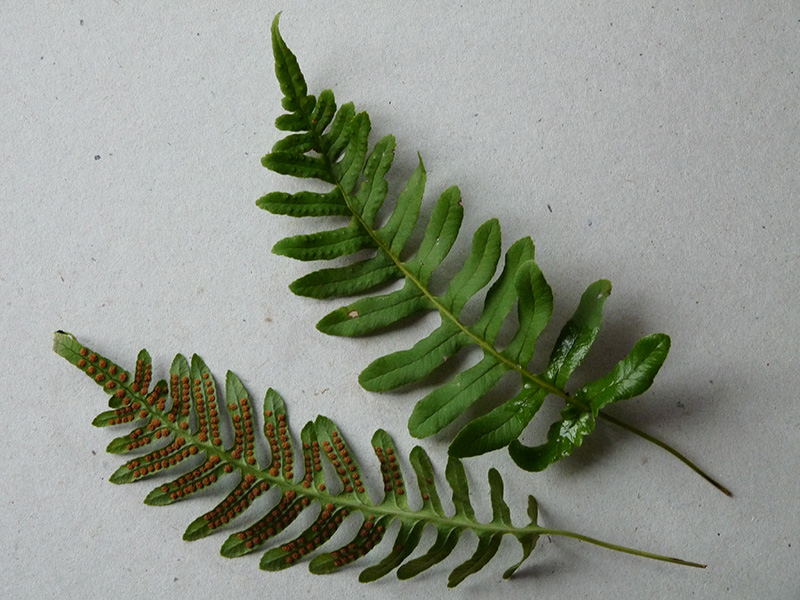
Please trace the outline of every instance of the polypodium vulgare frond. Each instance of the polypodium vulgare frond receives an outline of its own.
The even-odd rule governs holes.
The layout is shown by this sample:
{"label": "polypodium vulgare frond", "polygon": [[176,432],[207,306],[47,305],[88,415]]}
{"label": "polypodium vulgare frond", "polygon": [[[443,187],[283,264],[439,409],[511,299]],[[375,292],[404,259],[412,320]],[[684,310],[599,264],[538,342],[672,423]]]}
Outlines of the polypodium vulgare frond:
{"label": "polypodium vulgare frond", "polygon": [[[452,491],[454,514],[448,515],[442,507],[431,462],[423,449],[416,446],[409,455],[423,503],[417,511],[409,507],[408,491],[391,437],[379,429],[372,438],[383,484],[383,497],[377,502],[366,491],[365,475],[336,425],[323,415],[302,427],[299,446],[293,440],[284,403],[273,389],[267,391],[263,405],[263,438],[257,430],[257,410],[239,379],[228,371],[222,397],[210,372],[198,355],[188,361],[180,354],[173,359],[168,381],[162,380],[151,386],[152,368],[149,354],[143,350],[130,371],[82,345],[73,335],[57,331],[53,349],[110,393],[109,408],[92,422],[99,427],[128,424],[131,431],[109,442],[110,453],[138,453],[110,476],[113,483],[130,483],[168,472],[176,478],[155,487],[144,500],[149,505],[165,505],[184,500],[212,487],[224,489],[221,502],[188,525],[183,539],[196,540],[239,521],[247,524],[227,538],[221,549],[222,556],[234,557],[265,549],[260,564],[264,570],[284,570],[309,557],[325,545],[348,519],[362,519],[355,537],[331,552],[318,553],[308,562],[310,571],[321,574],[333,572],[363,557],[380,545],[393,521],[400,522],[388,555],[360,572],[361,582],[373,581],[395,570],[400,579],[412,578],[448,557],[464,531],[473,531],[479,540],[473,555],[451,572],[447,585],[454,586],[484,567],[494,556],[504,535],[514,536],[521,544],[522,558],[503,573],[510,578],[534,548],[541,534],[570,537],[615,550],[697,568],[704,565],[614,545],[573,532],[542,527],[537,522],[537,504],[532,495],[528,500],[529,525],[513,526],[499,473],[493,468],[489,473],[492,520],[484,524],[477,520],[470,502],[467,476],[459,460],[450,456],[444,475]],[[426,553],[410,559],[428,525],[435,530],[436,538]],[[309,508],[317,511],[313,523],[300,532],[293,525],[302,512]],[[257,496],[274,494],[266,514],[254,515],[251,509]],[[322,462],[327,461],[336,480],[326,477]]]}
{"label": "polypodium vulgare frond", "polygon": [[[601,419],[617,424],[670,451],[724,492],[729,493],[676,450],[602,411],[605,406],[645,393],[669,353],[670,339],[661,333],[644,337],[610,373],[570,394],[566,388],[569,379],[587,355],[600,330],[603,306],[611,291],[611,283],[602,279],[588,286],[573,317],[563,327],[544,371],[536,373],[529,370],[537,339],[551,318],[553,294],[534,258],[534,244],[528,236],[509,246],[500,275],[494,278],[501,255],[501,231],[497,219],[490,219],[474,232],[471,253],[440,295],[431,290],[431,276],[449,253],[459,233],[463,212],[459,190],[454,186],[442,192],[418,244],[410,242],[418,220],[427,176],[421,159],[384,223],[376,222],[390,188],[385,178],[392,165],[396,140],[389,134],[369,149],[370,117],[364,112],[357,113],[351,102],[338,108],[330,89],[311,96],[296,58],[281,37],[276,16],[271,29],[276,72],[287,113],[277,117],[276,128],[288,132],[262,160],[263,165],[277,173],[318,180],[330,186],[329,192],[269,193],[258,200],[256,205],[273,213],[301,217],[339,217],[348,221],[343,227],[283,239],[274,246],[274,252],[307,262],[357,255],[349,265],[310,272],[289,286],[295,294],[318,298],[362,295],[392,281],[404,281],[401,290],[364,297],[321,318],[316,328],[330,335],[361,336],[394,325],[422,311],[438,311],[440,326],[409,349],[377,358],[360,374],[360,384],[369,391],[386,392],[424,379],[465,346],[477,346],[483,353],[482,360],[431,391],[416,404],[409,420],[409,432],[420,439],[443,430],[496,387],[505,373],[516,372],[519,378],[519,392],[491,411],[470,421],[457,435],[449,448],[452,456],[467,457],[506,447],[517,464],[526,470],[539,471],[573,452]],[[524,446],[518,439],[549,395],[566,402],[560,419],[550,427],[546,442],[536,447]],[[461,314],[465,304],[491,282],[480,317],[468,323]],[[511,341],[501,348],[497,335],[516,303],[519,323]],[[360,251],[371,251],[365,259]]]}

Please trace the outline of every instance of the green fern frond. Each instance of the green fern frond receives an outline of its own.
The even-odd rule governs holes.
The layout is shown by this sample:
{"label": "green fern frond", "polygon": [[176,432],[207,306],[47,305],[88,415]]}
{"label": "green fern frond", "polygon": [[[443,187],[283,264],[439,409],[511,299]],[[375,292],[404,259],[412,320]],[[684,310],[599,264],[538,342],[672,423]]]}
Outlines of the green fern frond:
{"label": "green fern frond", "polygon": [[[290,132],[261,160],[264,166],[280,174],[319,180],[331,185],[329,192],[269,193],[257,201],[258,206],[273,213],[298,217],[343,217],[349,220],[343,227],[283,239],[274,246],[274,253],[305,261],[334,259],[370,249],[372,254],[344,266],[313,271],[291,284],[293,293],[318,299],[373,293],[327,315],[316,324],[319,331],[338,336],[361,336],[386,328],[422,311],[437,311],[442,319],[438,328],[409,349],[378,358],[359,375],[361,386],[382,393],[424,379],[465,346],[477,346],[484,353],[481,362],[462,371],[418,401],[409,420],[409,432],[420,439],[443,430],[496,387],[503,375],[512,370],[519,376],[519,393],[485,415],[470,421],[449,446],[451,456],[467,457],[506,447],[518,466],[536,472],[571,453],[594,428],[598,419],[608,420],[668,450],[722,490],[728,492],[673,448],[601,411],[606,406],[646,392],[666,358],[671,343],[667,335],[657,333],[643,338],[608,375],[581,388],[573,396],[566,391],[568,380],[587,355],[599,332],[603,306],[611,291],[611,283],[601,279],[587,288],[573,317],[564,326],[544,370],[537,374],[528,369],[538,337],[550,320],[553,307],[552,291],[534,260],[534,242],[527,236],[509,247],[502,270],[486,294],[481,315],[472,323],[461,317],[463,307],[494,279],[501,256],[501,233],[498,221],[492,218],[476,230],[468,258],[442,294],[434,294],[430,285],[432,275],[449,253],[459,233],[463,215],[458,188],[450,187],[440,196],[418,245],[409,243],[417,224],[427,176],[421,159],[383,225],[375,219],[388,194],[387,175],[394,157],[395,139],[389,134],[369,149],[370,118],[364,111],[357,114],[351,102],[338,109],[330,89],[311,96],[296,59],[280,35],[277,16],[271,28],[276,73],[287,113],[276,119],[277,129]],[[545,444],[527,448],[518,440],[549,394],[562,398],[566,404],[560,418],[550,429]],[[498,346],[497,334],[516,303],[519,324],[510,344]],[[374,294],[377,286],[403,279],[404,287],[387,294]]]}
{"label": "green fern frond", "polygon": [[[151,388],[152,365],[147,351],[141,351],[131,372],[82,345],[72,334],[56,332],[53,350],[92,378],[110,394],[109,409],[92,422],[102,427],[129,423],[130,433],[110,441],[109,453],[138,453],[110,476],[113,483],[128,483],[168,473],[175,478],[154,488],[144,500],[149,505],[165,505],[184,500],[208,488],[225,488],[222,501],[189,524],[183,536],[186,541],[196,540],[244,519],[257,497],[275,490],[275,497],[265,513],[228,537],[221,547],[222,556],[235,557],[266,549],[259,564],[265,571],[288,569],[325,546],[347,519],[362,519],[356,536],[334,551],[316,554],[308,563],[311,573],[330,573],[364,556],[381,543],[395,520],[399,523],[389,554],[360,573],[360,582],[371,582],[395,570],[399,579],[411,578],[447,558],[464,532],[472,531],[479,541],[472,556],[452,571],[447,585],[454,586],[481,569],[495,556],[503,536],[510,535],[519,540],[523,558],[503,573],[510,578],[534,548],[540,535],[556,535],[577,539],[614,550],[681,565],[700,567],[704,565],[611,544],[572,532],[542,527],[537,522],[537,503],[531,495],[528,502],[529,525],[514,527],[503,494],[503,482],[496,469],[489,472],[492,519],[487,523],[478,522],[471,504],[467,477],[460,460],[450,457],[445,474],[453,495],[454,514],[448,515],[441,504],[430,459],[422,448],[416,446],[409,455],[423,503],[416,511],[408,504],[408,490],[391,437],[381,429],[371,438],[382,476],[384,496],[375,503],[366,490],[363,472],[336,425],[322,415],[302,428],[299,447],[293,442],[284,402],[274,390],[267,390],[263,405],[263,438],[256,432],[257,410],[239,379],[231,372],[227,372],[224,397],[218,394],[215,382],[204,362],[195,354],[190,363],[179,354],[172,363],[168,381],[161,380]],[[429,525],[437,535],[427,553],[409,560]],[[297,531],[294,523],[307,508],[315,508],[318,516],[304,531]],[[322,461],[328,462],[337,481],[327,480]]]}

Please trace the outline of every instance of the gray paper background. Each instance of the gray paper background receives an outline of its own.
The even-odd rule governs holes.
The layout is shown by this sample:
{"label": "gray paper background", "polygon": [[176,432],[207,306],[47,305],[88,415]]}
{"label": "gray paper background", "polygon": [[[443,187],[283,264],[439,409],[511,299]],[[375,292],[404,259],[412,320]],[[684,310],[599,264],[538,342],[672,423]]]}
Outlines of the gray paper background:
{"label": "gray paper background", "polygon": [[[5,598],[317,597],[348,598],[456,597],[559,598],[796,598],[800,595],[798,481],[800,464],[798,178],[800,151],[800,9],[795,2],[437,2],[286,2],[4,2],[0,24],[0,124],[0,271],[3,483],[0,487],[0,595]],[[452,594],[445,589],[447,572],[472,552],[470,535],[447,562],[402,585],[393,575],[367,587],[357,583],[357,566],[328,577],[311,576],[303,566],[280,573],[261,572],[257,555],[230,561],[217,554],[226,532],[189,544],[180,539],[186,525],[216,503],[216,495],[157,509],[141,504],[151,485],[114,486],[106,480],[121,461],[103,450],[114,434],[89,425],[104,406],[103,392],[50,350],[53,330],[64,329],[124,365],[146,346],[162,378],[176,352],[200,354],[222,382],[227,368],[237,372],[256,400],[272,385],[285,397],[295,429],[321,412],[335,420],[358,453],[374,488],[378,470],[368,445],[372,430],[385,427],[406,456],[414,444],[405,421],[427,386],[383,396],[365,392],[356,384],[359,371],[378,355],[409,346],[437,324],[432,315],[399,332],[356,340],[332,339],[314,331],[315,320],[342,303],[294,298],[286,287],[311,266],[270,254],[280,237],[312,231],[318,224],[268,215],[253,204],[266,191],[299,189],[296,183],[262,169],[259,160],[279,137],[272,125],[281,108],[268,37],[270,20],[282,9],[282,35],[297,55],[312,91],[332,87],[340,104],[352,100],[372,117],[374,140],[389,132],[399,139],[392,182],[396,191],[423,155],[428,173],[428,205],[451,183],[463,190],[466,219],[448,267],[452,273],[467,252],[470,235],[486,218],[499,217],[505,245],[530,234],[557,302],[553,318],[541,341],[539,365],[587,284],[601,277],[614,281],[601,334],[576,384],[604,373],[644,334],[662,330],[673,338],[671,355],[650,392],[608,411],[657,435],[691,456],[735,493],[728,499],[668,454],[605,423],[574,456],[541,474],[520,473],[503,451],[468,461],[473,501],[483,519],[490,516],[486,470],[500,469],[515,522],[523,523],[526,494],[537,494],[543,524],[709,564],[700,571],[648,561],[556,537],[545,538],[513,582],[501,582],[502,570],[519,559],[517,542],[506,539],[496,559]],[[441,473],[452,431],[422,442]],[[524,437],[533,444],[558,412],[555,401]],[[480,358],[467,352],[462,367]]]}

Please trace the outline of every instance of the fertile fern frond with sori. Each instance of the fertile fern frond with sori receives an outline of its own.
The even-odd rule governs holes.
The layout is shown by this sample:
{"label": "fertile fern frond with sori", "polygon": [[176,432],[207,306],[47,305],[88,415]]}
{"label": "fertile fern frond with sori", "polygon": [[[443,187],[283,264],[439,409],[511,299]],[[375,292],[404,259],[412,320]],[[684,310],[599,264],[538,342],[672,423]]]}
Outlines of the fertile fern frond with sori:
{"label": "fertile fern frond with sori", "polygon": [[[175,478],[156,487],[145,497],[145,504],[164,505],[184,500],[212,487],[225,489],[222,501],[189,524],[183,538],[194,541],[239,521],[248,523],[227,538],[221,549],[222,556],[235,557],[265,549],[260,564],[264,570],[283,570],[303,560],[328,542],[348,518],[362,519],[355,536],[331,552],[317,554],[308,564],[312,573],[330,573],[364,556],[382,542],[394,520],[400,522],[388,555],[361,572],[360,581],[373,581],[396,569],[399,579],[411,578],[448,557],[465,531],[472,531],[479,541],[473,555],[451,572],[447,585],[454,586],[483,567],[495,556],[503,536],[512,535],[521,544],[522,559],[503,573],[508,579],[532,552],[541,534],[570,537],[622,552],[694,567],[703,565],[614,545],[572,532],[540,527],[537,522],[537,503],[531,495],[528,501],[529,525],[514,527],[503,494],[503,483],[496,469],[488,472],[492,518],[487,524],[477,521],[471,504],[466,473],[458,459],[450,457],[445,474],[452,491],[453,515],[447,515],[440,500],[430,459],[422,448],[416,446],[409,455],[422,499],[417,511],[408,506],[408,490],[391,437],[380,429],[371,440],[380,466],[384,495],[378,503],[368,494],[362,470],[335,423],[321,415],[301,430],[299,447],[293,441],[284,402],[274,390],[267,390],[263,405],[263,438],[256,432],[257,410],[239,379],[229,371],[226,377],[224,398],[218,394],[213,376],[196,354],[189,362],[181,354],[174,358],[167,381],[161,380],[151,387],[152,369],[149,353],[141,351],[131,372],[82,345],[73,335],[57,331],[53,349],[110,393],[109,408],[92,421],[98,427],[129,424],[131,431],[110,441],[107,450],[112,453],[139,453],[111,474],[112,483],[128,483],[167,473]],[[408,561],[429,525],[435,530],[436,538],[427,552]],[[275,490],[275,496],[265,514],[258,516],[248,511],[257,497]],[[316,509],[316,520],[300,532],[293,524],[306,508]],[[322,461],[328,461],[333,478],[326,476]]]}
{"label": "fertile fern frond with sori", "polygon": [[[705,477],[690,461],[663,443],[602,411],[605,406],[646,392],[666,358],[671,342],[666,334],[644,336],[610,373],[570,394],[566,389],[569,378],[587,355],[600,330],[602,308],[612,288],[605,279],[590,285],[558,338],[545,370],[535,374],[529,368],[537,339],[548,323],[553,309],[552,291],[534,260],[534,242],[527,236],[509,247],[499,276],[494,278],[501,255],[501,232],[497,219],[488,220],[474,233],[471,252],[441,294],[433,293],[430,280],[455,243],[464,214],[459,191],[455,186],[443,191],[417,245],[410,241],[417,225],[427,175],[421,160],[382,225],[376,218],[388,194],[387,176],[395,153],[395,138],[389,134],[369,149],[370,120],[366,112],[356,112],[351,102],[338,108],[330,89],[311,96],[297,60],[280,35],[277,16],[271,28],[275,70],[284,97],[282,103],[286,113],[276,119],[277,129],[289,132],[262,160],[263,165],[277,173],[318,180],[330,185],[328,192],[269,193],[256,201],[259,207],[281,215],[345,218],[346,226],[283,239],[274,246],[274,253],[305,261],[333,259],[358,254],[349,265],[313,271],[290,284],[293,293],[318,299],[369,294],[325,316],[316,326],[324,333],[341,336],[361,336],[395,325],[410,316],[426,311],[438,311],[442,321],[436,329],[409,349],[378,358],[360,374],[360,384],[369,391],[386,392],[424,379],[465,346],[477,346],[484,353],[480,361],[437,387],[417,403],[408,422],[411,435],[422,438],[437,433],[458,419],[468,408],[492,391],[508,371],[517,373],[520,383],[517,394],[486,414],[469,422],[454,439],[449,454],[459,457],[476,455],[508,446],[512,457],[524,469],[538,471],[571,453],[594,428],[598,417],[613,422],[667,449]],[[567,402],[560,419],[551,426],[545,443],[535,447],[524,446],[518,438],[550,394]],[[464,306],[493,280],[479,317],[470,323],[461,316]],[[498,345],[498,334],[516,303],[518,316],[517,330],[505,347]],[[401,289],[387,293],[375,293],[377,287],[398,280],[405,281]]]}

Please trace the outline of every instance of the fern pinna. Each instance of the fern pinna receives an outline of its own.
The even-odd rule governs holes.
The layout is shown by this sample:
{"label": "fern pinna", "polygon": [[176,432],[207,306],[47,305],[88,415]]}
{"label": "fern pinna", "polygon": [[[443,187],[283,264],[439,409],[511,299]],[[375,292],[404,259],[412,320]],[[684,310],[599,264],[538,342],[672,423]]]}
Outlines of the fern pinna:
{"label": "fern pinna", "polygon": [[[131,432],[110,441],[107,451],[114,454],[138,452],[110,476],[113,483],[128,483],[168,473],[176,478],[155,487],[144,500],[149,505],[165,505],[183,500],[222,482],[227,491],[219,504],[190,523],[183,536],[188,541],[200,539],[242,517],[257,497],[277,489],[273,503],[265,514],[228,537],[221,549],[222,556],[235,557],[266,549],[259,566],[272,572],[293,566],[327,543],[349,517],[360,515],[362,522],[355,536],[336,550],[315,555],[308,568],[318,574],[330,573],[360,558],[380,544],[394,520],[400,522],[390,551],[381,561],[363,570],[358,578],[363,582],[373,581],[397,569],[398,578],[408,579],[436,565],[450,554],[464,531],[473,531],[479,540],[474,554],[451,572],[448,583],[451,588],[482,568],[495,556],[504,535],[515,536],[522,548],[522,559],[503,573],[509,579],[532,552],[541,534],[571,537],[609,549],[681,565],[701,567],[705,565],[615,545],[569,531],[540,527],[537,522],[537,501],[530,495],[528,503],[529,526],[514,527],[503,494],[503,482],[496,469],[489,472],[492,521],[480,524],[470,502],[467,476],[460,461],[450,456],[445,475],[452,492],[453,516],[442,508],[430,460],[424,450],[416,446],[409,455],[421,496],[421,507],[415,511],[408,504],[407,489],[392,440],[386,432],[378,429],[371,441],[380,465],[384,495],[376,504],[367,492],[365,476],[334,422],[321,415],[302,429],[300,449],[294,445],[283,400],[273,389],[267,391],[263,405],[263,439],[256,433],[256,410],[240,380],[231,372],[227,372],[224,398],[218,394],[213,376],[196,354],[190,362],[178,354],[171,365],[169,382],[162,380],[151,386],[152,368],[149,354],[142,349],[131,372],[82,345],[72,334],[56,332],[54,351],[82,370],[110,394],[109,407],[92,421],[98,427],[128,424]],[[427,553],[408,561],[428,524],[435,529],[436,538]],[[293,523],[305,509],[316,506],[318,513],[312,524],[292,538]],[[336,481],[332,483],[323,470],[322,460],[328,461]],[[282,542],[269,548],[272,538],[282,538]]]}
{"label": "fern pinna", "polygon": [[[368,150],[370,120],[366,112],[356,113],[351,102],[337,109],[331,90],[311,96],[295,57],[280,35],[276,16],[271,30],[276,73],[287,113],[276,119],[277,129],[290,132],[262,160],[263,165],[277,173],[319,180],[331,186],[329,192],[269,193],[257,201],[258,206],[272,213],[300,217],[344,217],[350,221],[344,227],[283,239],[274,246],[273,252],[304,261],[335,259],[371,249],[372,255],[341,267],[320,269],[298,279],[289,287],[297,295],[320,298],[360,295],[392,281],[405,280],[402,289],[385,294],[366,296],[325,316],[316,326],[324,333],[341,336],[362,336],[390,326],[423,311],[439,311],[442,324],[410,349],[378,358],[360,374],[360,383],[367,389],[383,393],[425,378],[461,349],[472,344],[483,350],[482,360],[436,388],[417,403],[409,420],[409,432],[419,439],[440,432],[496,386],[507,371],[519,374],[520,392],[490,412],[469,422],[456,436],[448,451],[455,457],[473,456],[508,446],[514,461],[525,470],[538,471],[571,453],[594,428],[598,418],[611,422],[668,450],[724,492],[730,493],[672,447],[600,410],[608,405],[646,392],[666,358],[671,342],[666,334],[653,334],[642,339],[610,373],[571,394],[565,389],[569,379],[586,356],[599,332],[603,306],[611,290],[611,283],[603,279],[587,287],[572,318],[564,326],[543,372],[535,374],[528,369],[537,338],[549,321],[553,306],[552,292],[534,259],[534,244],[529,237],[518,240],[507,250],[504,267],[487,293],[481,317],[469,324],[460,315],[466,303],[493,280],[501,254],[501,232],[497,219],[489,220],[475,231],[470,254],[443,294],[435,295],[429,284],[434,272],[448,254],[459,232],[463,211],[457,187],[446,189],[436,204],[418,247],[408,244],[417,223],[427,175],[421,160],[384,224],[376,225],[376,217],[389,191],[385,177],[393,162],[395,138],[387,135]],[[562,398],[566,404],[560,419],[550,427],[545,444],[529,448],[518,440],[549,394]],[[519,325],[511,341],[501,349],[497,343],[498,332],[516,303]]]}

